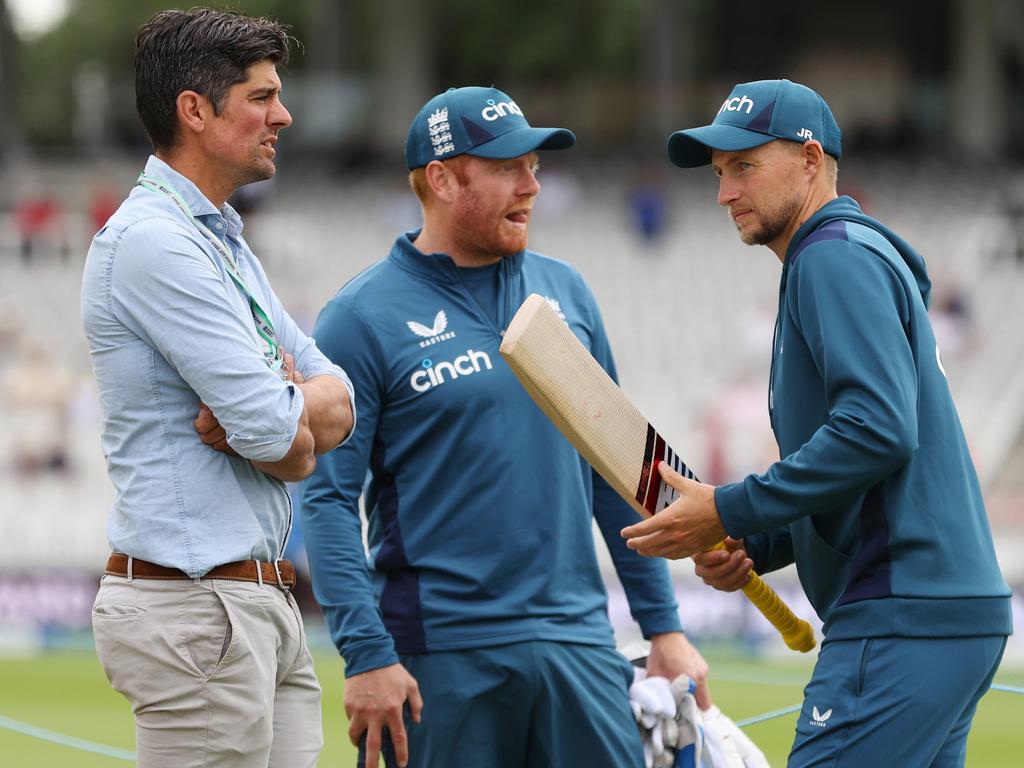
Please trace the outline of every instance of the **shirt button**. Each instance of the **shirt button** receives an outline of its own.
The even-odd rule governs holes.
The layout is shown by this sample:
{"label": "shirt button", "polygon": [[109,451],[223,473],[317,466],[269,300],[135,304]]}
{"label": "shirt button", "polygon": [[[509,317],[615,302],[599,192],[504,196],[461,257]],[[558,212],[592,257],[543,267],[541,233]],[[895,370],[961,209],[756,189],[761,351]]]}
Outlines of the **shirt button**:
{"label": "shirt button", "polygon": [[215,228],[219,230],[225,229],[224,228],[224,224],[220,222],[219,222],[215,224]]}

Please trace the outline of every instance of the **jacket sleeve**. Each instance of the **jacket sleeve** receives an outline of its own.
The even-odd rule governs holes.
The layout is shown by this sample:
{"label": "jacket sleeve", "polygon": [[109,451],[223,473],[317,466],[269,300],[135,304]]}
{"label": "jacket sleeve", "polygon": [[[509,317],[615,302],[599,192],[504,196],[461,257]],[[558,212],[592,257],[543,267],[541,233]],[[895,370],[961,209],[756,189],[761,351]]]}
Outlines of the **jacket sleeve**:
{"label": "jacket sleeve", "polygon": [[331,637],[346,661],[345,675],[350,676],[399,662],[392,638],[383,624],[372,587],[362,533],[359,501],[381,410],[384,375],[382,356],[370,331],[355,309],[337,298],[326,306],[319,318],[313,333],[318,345],[328,359],[345,370],[353,381],[359,418],[349,439],[343,444],[319,458],[315,472],[302,484],[300,511],[315,596],[322,609]]}
{"label": "jacket sleeve", "polygon": [[759,574],[764,574],[779,570],[793,563],[794,559],[791,537],[787,528],[781,528],[770,531],[748,535],[743,539],[745,551],[752,561],[754,570]]}
{"label": "jacket sleeve", "polygon": [[828,412],[823,425],[796,451],[771,466],[764,474],[747,476],[742,482],[717,488],[715,496],[724,527],[735,538],[783,526],[802,517],[843,507],[907,462],[917,448],[917,372],[908,337],[909,301],[900,280],[886,260],[869,249],[846,242],[831,241],[807,247],[788,278],[786,307],[806,343],[825,388]]}
{"label": "jacket sleeve", "polygon": [[[639,626],[645,639],[657,634],[682,630],[676,598],[667,562],[660,558],[646,558],[629,549],[620,534],[621,529],[638,521],[637,513],[591,468],[592,478],[593,513],[626,594],[632,616]],[[598,362],[617,383],[617,375],[610,347],[596,302],[587,290],[591,317],[591,352]]]}

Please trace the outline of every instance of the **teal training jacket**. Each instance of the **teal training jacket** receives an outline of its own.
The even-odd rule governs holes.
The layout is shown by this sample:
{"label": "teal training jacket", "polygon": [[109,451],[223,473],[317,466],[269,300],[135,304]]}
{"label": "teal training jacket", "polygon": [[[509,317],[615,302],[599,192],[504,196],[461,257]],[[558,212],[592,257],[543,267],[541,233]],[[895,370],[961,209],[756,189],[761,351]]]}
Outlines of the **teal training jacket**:
{"label": "teal training jacket", "polygon": [[[612,377],[615,371],[604,327],[589,288],[570,265],[527,250],[500,261],[499,305],[494,313],[479,306],[448,255],[419,253],[409,235],[399,236],[389,256],[350,281],[322,310],[314,334],[320,349],[349,373],[355,389],[358,421],[349,442],[323,457],[304,486],[300,511],[316,596],[350,675],[396,662],[397,655],[484,647],[537,639],[612,646],[605,592],[593,545],[592,522],[596,519],[610,550],[634,615],[645,635],[680,630],[678,609],[665,561],[642,558],[627,548],[618,531],[639,517],[590,468],[534,404],[499,354],[501,333],[527,294],[545,295]],[[358,502],[369,469],[364,498],[368,522],[369,559],[364,556]]]}
{"label": "teal training jacket", "polygon": [[1012,627],[1009,589],[1000,573],[976,473],[947,383],[927,311],[930,287],[923,259],[902,238],[862,212],[853,198],[841,197],[826,204],[799,229],[791,241],[783,266],[769,396],[771,423],[783,458],[763,473],[717,489],[715,497],[724,526],[732,537],[743,538],[758,571],[769,572],[795,561],[802,586],[823,623],[826,639],[878,636],[948,637],[1010,634]]}

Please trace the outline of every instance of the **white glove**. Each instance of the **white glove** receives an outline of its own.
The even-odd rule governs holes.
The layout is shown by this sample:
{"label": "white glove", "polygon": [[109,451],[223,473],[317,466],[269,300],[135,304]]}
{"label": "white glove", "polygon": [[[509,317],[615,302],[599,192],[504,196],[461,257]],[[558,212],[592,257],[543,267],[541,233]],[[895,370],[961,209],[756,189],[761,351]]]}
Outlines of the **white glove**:
{"label": "white glove", "polygon": [[716,705],[703,712],[705,735],[705,743],[704,768],[771,768],[763,754],[753,743],[728,717],[721,713]]}
{"label": "white glove", "polygon": [[674,718],[676,711],[676,704],[668,681],[661,677],[645,677],[637,681],[635,675],[635,681],[630,688],[630,698],[640,704],[641,713],[640,724],[646,728],[653,728],[657,721],[662,718]]}
{"label": "white glove", "polygon": [[662,677],[648,677],[645,669],[635,669],[634,682],[629,691],[632,711],[641,732],[646,768],[770,768],[765,756],[738,727],[714,705],[702,712],[697,705],[695,697],[696,684],[684,674],[670,683]]}
{"label": "white glove", "polygon": [[763,753],[741,729],[729,718],[720,712],[716,706],[711,708],[717,712],[717,728],[719,733],[733,745],[740,759],[742,768],[771,768]]}
{"label": "white glove", "polygon": [[704,745],[705,739],[700,712],[692,691],[695,687],[687,676],[679,676],[671,685],[677,704],[677,710],[675,720],[677,735],[674,746],[676,750],[674,767],[679,768],[701,768],[705,749]]}
{"label": "white glove", "polygon": [[[634,682],[629,690],[631,705],[635,719],[640,727],[643,743],[646,768],[656,768],[671,766],[671,759],[666,764],[663,759],[666,754],[671,758],[666,747],[673,747],[678,730],[667,724],[674,723],[676,704],[668,682],[664,677],[647,677],[645,670],[637,669],[634,673]],[[670,737],[672,743],[666,743],[666,736]]]}

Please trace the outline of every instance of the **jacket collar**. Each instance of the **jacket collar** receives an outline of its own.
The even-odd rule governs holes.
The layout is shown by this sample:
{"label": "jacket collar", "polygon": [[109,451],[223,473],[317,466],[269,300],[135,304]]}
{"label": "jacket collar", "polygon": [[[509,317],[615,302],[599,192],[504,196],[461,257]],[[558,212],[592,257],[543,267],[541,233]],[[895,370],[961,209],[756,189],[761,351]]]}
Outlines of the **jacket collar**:
{"label": "jacket collar", "polygon": [[[441,282],[452,283],[460,282],[458,269],[453,260],[446,253],[423,253],[413,245],[421,230],[415,229],[401,234],[396,240],[390,253],[389,258],[403,268],[426,278]],[[525,251],[521,251],[506,257],[502,262],[508,264],[509,274],[514,275],[521,271]]]}

